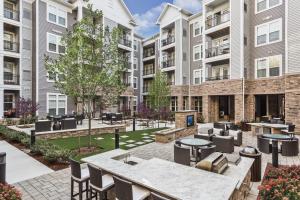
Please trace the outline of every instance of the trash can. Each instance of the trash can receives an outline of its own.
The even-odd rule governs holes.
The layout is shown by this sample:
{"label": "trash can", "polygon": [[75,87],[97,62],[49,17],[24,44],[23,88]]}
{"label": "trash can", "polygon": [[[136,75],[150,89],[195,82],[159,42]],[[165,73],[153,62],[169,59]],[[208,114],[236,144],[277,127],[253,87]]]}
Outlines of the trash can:
{"label": "trash can", "polygon": [[253,158],[254,160],[254,162],[251,168],[251,182],[257,182],[261,181],[261,152],[259,152],[256,148],[252,147],[247,147],[245,148],[239,152],[240,156],[244,157]]}
{"label": "trash can", "polygon": [[6,153],[4,152],[2,153],[0,153],[0,183],[6,183]]}

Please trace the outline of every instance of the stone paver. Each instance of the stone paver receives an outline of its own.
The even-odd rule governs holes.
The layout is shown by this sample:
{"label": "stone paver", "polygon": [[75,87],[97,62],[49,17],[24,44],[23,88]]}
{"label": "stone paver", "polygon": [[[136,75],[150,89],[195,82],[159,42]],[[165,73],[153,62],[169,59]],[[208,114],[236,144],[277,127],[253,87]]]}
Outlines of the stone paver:
{"label": "stone paver", "polygon": [[126,144],[128,145],[124,145],[129,148],[136,147],[138,145],[132,144]]}
{"label": "stone paver", "polygon": [[[20,188],[23,194],[23,199],[28,200],[53,199],[51,195],[55,195],[55,199],[60,200],[70,199],[70,169],[63,170],[22,182],[16,184],[17,187]],[[173,147],[174,143],[162,144],[156,142],[141,146],[131,149],[131,155],[144,159],[150,159],[154,157],[171,161],[173,161],[174,154],[173,151],[174,151]],[[252,137],[251,132],[243,133],[243,147],[235,147],[235,155],[245,146],[251,145],[256,147],[256,137]],[[283,157],[279,154],[279,163],[283,165],[300,164],[300,156],[292,157]],[[248,198],[249,200],[253,200],[257,198],[258,191],[257,186],[261,183],[253,183]],[[262,154],[262,172],[264,172],[266,167],[267,163],[272,161],[271,154]]]}
{"label": "stone paver", "polygon": [[125,142],[130,143],[134,143],[136,141],[134,140],[128,140]]}
{"label": "stone paver", "polygon": [[30,179],[53,172],[53,170],[52,170],[43,164],[39,162],[22,151],[4,141],[0,141],[0,152],[6,152],[7,155],[6,160],[7,165],[6,168],[6,181],[11,184],[25,180]]}

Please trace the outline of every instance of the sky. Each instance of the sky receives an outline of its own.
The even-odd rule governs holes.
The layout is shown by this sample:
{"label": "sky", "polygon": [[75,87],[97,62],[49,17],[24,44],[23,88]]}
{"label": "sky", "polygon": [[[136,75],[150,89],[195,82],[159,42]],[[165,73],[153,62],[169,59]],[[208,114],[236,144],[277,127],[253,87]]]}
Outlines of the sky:
{"label": "sky", "polygon": [[156,22],[166,3],[172,3],[191,12],[192,13],[196,13],[202,10],[201,5],[202,5],[201,0],[124,0],[124,1],[133,15],[137,22],[138,26],[136,30],[138,34],[146,38],[155,34],[159,32]]}

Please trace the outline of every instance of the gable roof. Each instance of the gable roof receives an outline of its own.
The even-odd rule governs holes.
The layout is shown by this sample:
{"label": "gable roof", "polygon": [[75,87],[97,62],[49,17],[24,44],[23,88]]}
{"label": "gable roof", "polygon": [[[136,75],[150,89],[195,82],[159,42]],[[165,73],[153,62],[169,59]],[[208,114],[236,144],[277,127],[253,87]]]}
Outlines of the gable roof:
{"label": "gable roof", "polygon": [[131,18],[130,23],[135,26],[137,25],[135,20],[132,14],[125,3],[124,0],[118,0],[120,1],[122,5],[125,9],[127,13],[130,17]]}
{"label": "gable roof", "polygon": [[166,13],[169,8],[172,7],[176,9],[180,12],[188,16],[194,15],[192,13],[184,9],[174,5],[175,4],[167,3],[164,8],[162,12],[157,20],[157,22],[155,23],[159,24],[162,18]]}

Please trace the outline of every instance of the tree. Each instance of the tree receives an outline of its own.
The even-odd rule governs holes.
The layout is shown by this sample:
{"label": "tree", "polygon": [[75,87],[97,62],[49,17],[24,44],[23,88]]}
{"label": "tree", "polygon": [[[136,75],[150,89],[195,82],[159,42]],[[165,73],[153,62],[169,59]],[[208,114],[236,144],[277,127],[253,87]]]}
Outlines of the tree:
{"label": "tree", "polygon": [[87,115],[89,123],[88,127],[89,143],[89,149],[91,146],[91,133],[92,105],[97,96],[103,96],[103,91],[117,91],[121,93],[121,91],[126,90],[121,78],[124,71],[123,61],[119,55],[118,48],[119,30],[115,28],[116,29],[103,28],[102,21],[103,16],[101,11],[97,10],[94,10],[90,3],[87,7],[84,18],[73,26],[72,30],[67,32],[67,33],[62,39],[62,43],[64,47],[59,46],[64,53],[55,58],[46,57],[45,62],[46,68],[50,74],[56,77],[55,83],[55,87],[59,89],[61,93],[83,102],[83,111]]}
{"label": "tree", "polygon": [[21,117],[21,124],[25,125],[24,126],[29,123],[29,117],[30,117],[34,116],[36,112],[39,108],[39,105],[35,103],[30,99],[26,99],[22,97],[20,97],[16,102],[16,112],[19,117]]}
{"label": "tree", "polygon": [[154,78],[154,79],[150,85],[149,91],[150,105],[151,109],[155,111],[157,115],[158,119],[158,127],[159,125],[159,121],[161,117],[163,111],[169,106],[170,100],[170,87],[167,76],[166,74],[158,70]]}

